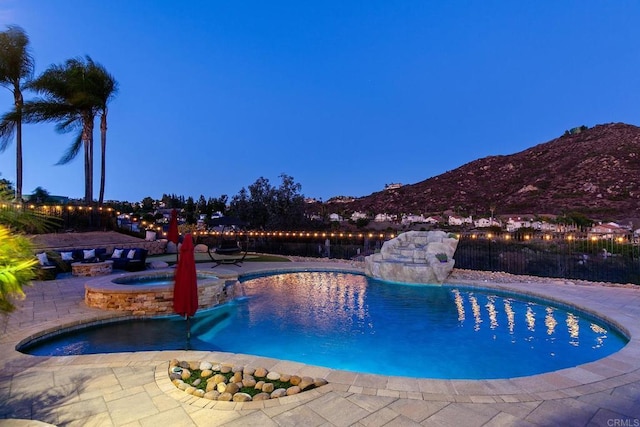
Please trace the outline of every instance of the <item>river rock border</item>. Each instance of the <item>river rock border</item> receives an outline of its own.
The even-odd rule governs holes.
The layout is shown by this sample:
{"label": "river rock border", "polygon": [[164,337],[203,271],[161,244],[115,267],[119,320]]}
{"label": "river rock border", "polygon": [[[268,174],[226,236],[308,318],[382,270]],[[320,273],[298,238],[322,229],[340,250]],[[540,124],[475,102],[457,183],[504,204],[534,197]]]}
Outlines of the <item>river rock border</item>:
{"label": "river rock border", "polygon": [[241,402],[262,401],[294,395],[320,387],[329,383],[325,379],[294,375],[283,374],[260,367],[255,368],[229,365],[221,363],[180,361],[174,359],[169,362],[168,375],[172,383],[179,389],[190,395],[210,400],[230,402]]}

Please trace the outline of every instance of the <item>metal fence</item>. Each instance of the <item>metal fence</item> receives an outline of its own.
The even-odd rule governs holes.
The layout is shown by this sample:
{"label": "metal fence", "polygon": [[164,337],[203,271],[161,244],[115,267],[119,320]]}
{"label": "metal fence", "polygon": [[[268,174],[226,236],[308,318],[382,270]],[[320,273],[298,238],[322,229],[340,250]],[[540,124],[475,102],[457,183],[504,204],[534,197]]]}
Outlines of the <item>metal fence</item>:
{"label": "metal fence", "polygon": [[[486,271],[499,271],[513,274],[607,282],[640,284],[640,245],[629,236],[618,236],[614,238],[594,238],[578,233],[558,233],[551,235],[523,235],[516,233],[507,233],[496,236],[479,235],[472,233],[458,234],[459,242],[454,258],[456,268]],[[310,257],[328,257],[342,259],[362,259],[367,255],[377,252],[392,235],[377,235],[358,234],[350,236],[302,237],[283,236],[274,233],[269,236],[250,236],[247,240],[248,250],[263,253]]]}

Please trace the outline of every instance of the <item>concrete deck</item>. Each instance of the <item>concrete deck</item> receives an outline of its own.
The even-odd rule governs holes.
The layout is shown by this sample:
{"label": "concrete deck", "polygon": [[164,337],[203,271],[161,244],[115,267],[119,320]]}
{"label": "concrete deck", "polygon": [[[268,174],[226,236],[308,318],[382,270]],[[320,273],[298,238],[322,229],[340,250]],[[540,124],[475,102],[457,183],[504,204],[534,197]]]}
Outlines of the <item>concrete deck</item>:
{"label": "concrete deck", "polygon": [[[15,419],[32,420],[63,426],[289,426],[405,426],[432,425],[497,426],[516,425],[609,426],[640,426],[640,288],[572,285],[553,283],[476,283],[486,287],[495,287],[544,296],[593,311],[622,328],[632,339],[620,352],[595,362],[546,374],[512,379],[475,381],[411,379],[347,372],[240,354],[178,351],[146,352],[59,357],[38,357],[21,354],[14,349],[18,342],[40,332],[90,320],[112,317],[119,314],[86,307],[83,299],[85,278],[66,278],[37,283],[26,289],[27,297],[10,316],[0,317],[0,425],[44,425],[35,421],[31,423]],[[231,403],[211,401],[190,396],[175,388],[167,378],[168,361],[172,358],[226,362],[241,365],[261,365],[284,373],[326,378],[331,384],[309,392],[268,402]],[[252,272],[284,267],[282,263],[246,263],[241,267],[231,266],[217,267],[216,271]],[[344,264],[294,263],[285,267],[312,268],[316,266],[344,268]],[[198,264],[198,269],[207,269],[210,265]]]}

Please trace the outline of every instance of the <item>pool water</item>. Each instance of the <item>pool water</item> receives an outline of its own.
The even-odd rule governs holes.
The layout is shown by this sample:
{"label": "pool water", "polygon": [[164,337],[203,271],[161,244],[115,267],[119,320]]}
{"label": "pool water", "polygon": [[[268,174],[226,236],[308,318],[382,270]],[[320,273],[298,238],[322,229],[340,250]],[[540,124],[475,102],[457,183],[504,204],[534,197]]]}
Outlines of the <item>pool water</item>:
{"label": "pool water", "polygon": [[455,286],[400,285],[374,280],[361,275],[335,272],[302,272],[248,278],[239,285],[242,296],[223,306],[198,312],[191,322],[191,340],[186,343],[186,321],[175,316],[158,319],[134,320],[78,330],[43,340],[21,350],[30,354],[53,355],[172,349],[191,349],[251,354],[358,372],[426,378],[473,379],[507,378],[537,374],[574,366],[599,359],[617,351],[626,344],[627,339],[604,323],[584,314],[546,302],[488,290]]}

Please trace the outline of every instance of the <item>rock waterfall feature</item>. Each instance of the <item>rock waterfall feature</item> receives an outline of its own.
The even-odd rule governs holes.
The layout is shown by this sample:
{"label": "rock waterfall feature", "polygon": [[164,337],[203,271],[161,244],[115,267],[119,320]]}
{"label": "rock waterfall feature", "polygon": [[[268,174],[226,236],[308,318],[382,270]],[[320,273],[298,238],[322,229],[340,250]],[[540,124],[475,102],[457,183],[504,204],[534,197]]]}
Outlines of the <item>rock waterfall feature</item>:
{"label": "rock waterfall feature", "polygon": [[397,237],[384,243],[380,252],[366,257],[365,262],[365,274],[370,277],[391,281],[406,283],[443,283],[452,271],[455,263],[453,257],[459,241],[452,235],[442,231],[410,231],[401,234]]}

